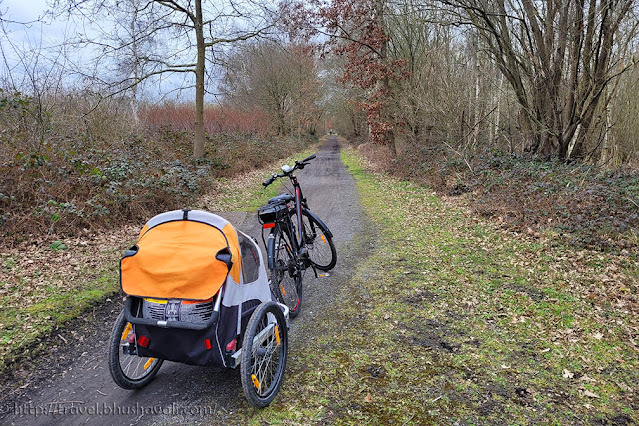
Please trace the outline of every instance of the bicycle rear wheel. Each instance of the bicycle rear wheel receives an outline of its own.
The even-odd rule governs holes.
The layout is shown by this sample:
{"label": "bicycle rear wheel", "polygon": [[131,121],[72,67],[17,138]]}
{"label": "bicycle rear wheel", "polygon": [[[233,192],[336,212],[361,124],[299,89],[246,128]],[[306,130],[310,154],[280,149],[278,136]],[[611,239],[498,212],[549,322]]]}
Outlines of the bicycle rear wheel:
{"label": "bicycle rear wheel", "polygon": [[[335,267],[337,258],[335,246],[329,231],[324,225],[319,225],[321,224],[304,209],[302,217],[302,222],[305,238],[305,246],[308,251],[310,261],[316,268],[325,271],[331,270]],[[296,218],[294,218],[294,223],[296,223]]]}
{"label": "bicycle rear wheel", "polygon": [[288,306],[290,318],[294,318],[298,315],[301,307],[302,297],[302,275],[298,265],[297,256],[294,251],[290,238],[287,233],[278,226],[272,230],[272,236],[274,239],[273,254],[274,264],[271,273],[271,289],[279,301]]}

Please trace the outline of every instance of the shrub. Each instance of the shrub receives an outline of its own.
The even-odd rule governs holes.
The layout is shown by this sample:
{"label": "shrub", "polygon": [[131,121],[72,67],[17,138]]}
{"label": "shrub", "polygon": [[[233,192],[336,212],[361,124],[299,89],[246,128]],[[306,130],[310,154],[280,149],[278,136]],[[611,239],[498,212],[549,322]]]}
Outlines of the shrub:
{"label": "shrub", "polygon": [[[185,119],[179,119],[178,112],[186,111],[185,107],[168,106],[154,109],[150,126],[136,127],[128,114],[128,105],[124,100],[101,106],[84,119],[80,119],[81,105],[86,106],[86,97],[69,97],[50,103],[51,107],[47,112],[49,123],[46,129],[38,125],[29,98],[19,94],[3,98],[0,91],[0,123],[6,123],[5,130],[0,136],[0,233],[9,244],[27,236],[50,232],[72,234],[83,228],[106,226],[132,221],[143,221],[157,212],[187,206],[195,196],[208,190],[212,178],[232,176],[301,149],[309,140],[292,139],[273,141],[260,126],[259,115],[252,121],[247,120],[243,131],[238,130],[243,119],[234,111],[211,110],[219,117],[236,117],[223,126],[217,124],[218,131],[207,134],[206,156],[196,161],[192,159],[193,134]],[[154,126],[154,122],[163,122],[162,126]]]}
{"label": "shrub", "polygon": [[612,170],[601,169],[591,164],[576,162],[569,164],[556,160],[546,161],[528,158],[517,154],[506,154],[499,150],[484,150],[465,160],[458,155],[440,146],[412,146],[401,152],[395,163],[388,166],[388,170],[405,178],[412,179],[428,185],[441,194],[456,196],[463,195],[477,214],[496,218],[507,226],[527,233],[551,230],[573,245],[604,250],[626,251],[639,254],[639,171],[631,168]]}

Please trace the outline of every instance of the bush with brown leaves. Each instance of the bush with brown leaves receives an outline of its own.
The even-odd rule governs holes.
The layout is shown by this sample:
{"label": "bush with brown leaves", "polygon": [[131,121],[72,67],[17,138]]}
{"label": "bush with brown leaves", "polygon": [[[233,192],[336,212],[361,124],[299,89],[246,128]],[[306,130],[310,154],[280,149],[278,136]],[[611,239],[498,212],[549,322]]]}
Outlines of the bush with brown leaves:
{"label": "bush with brown leaves", "polygon": [[[188,206],[193,197],[208,190],[212,180],[219,177],[228,177],[290,154],[309,143],[309,138],[274,139],[268,136],[257,118],[241,128],[232,121],[222,131],[210,132],[207,136],[205,157],[196,160],[192,158],[193,130],[172,110],[187,111],[187,107],[155,109],[150,123],[137,126],[128,114],[128,106],[124,101],[102,105],[83,117],[80,99],[53,102],[42,116],[30,98],[21,94],[5,95],[5,101],[0,103],[0,123],[4,129],[0,135],[0,237],[9,244],[45,233],[72,234],[84,228],[103,227],[146,218],[161,211]],[[223,120],[222,111],[216,110],[219,120]],[[241,121],[233,110],[228,114]]]}

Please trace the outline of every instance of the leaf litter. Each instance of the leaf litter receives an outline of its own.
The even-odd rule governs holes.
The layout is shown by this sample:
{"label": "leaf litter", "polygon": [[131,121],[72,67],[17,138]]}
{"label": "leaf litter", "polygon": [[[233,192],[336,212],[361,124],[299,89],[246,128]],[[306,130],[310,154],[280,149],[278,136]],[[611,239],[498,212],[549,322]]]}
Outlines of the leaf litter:
{"label": "leaf litter", "polygon": [[[636,270],[622,251],[604,251],[571,245],[551,233],[523,231],[501,226],[499,222],[480,217],[458,197],[437,197],[427,188],[380,173],[350,150],[343,155],[358,183],[364,208],[381,232],[374,254],[359,265],[343,302],[317,325],[320,338],[302,344],[308,353],[299,355],[306,369],[291,372],[290,381],[307,384],[294,389],[285,409],[314,415],[319,422],[341,420],[385,422],[478,423],[606,423],[627,424],[639,421],[636,393],[639,388],[639,359],[635,343],[639,340],[638,292]],[[371,378],[366,366],[385,365],[383,381]],[[319,388],[305,371],[321,371],[323,385]],[[341,390],[338,398],[326,393],[324,387]],[[341,330],[336,337],[329,330]],[[322,337],[324,330],[333,337]]]}

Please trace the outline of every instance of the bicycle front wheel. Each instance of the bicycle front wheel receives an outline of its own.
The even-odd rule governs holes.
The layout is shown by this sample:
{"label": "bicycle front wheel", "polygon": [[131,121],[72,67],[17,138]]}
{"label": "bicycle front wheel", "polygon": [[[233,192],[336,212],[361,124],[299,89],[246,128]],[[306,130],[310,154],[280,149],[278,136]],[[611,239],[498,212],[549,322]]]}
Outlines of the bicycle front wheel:
{"label": "bicycle front wheel", "polygon": [[289,314],[291,318],[296,317],[299,313],[301,307],[302,297],[302,275],[298,265],[297,256],[294,251],[290,238],[280,227],[276,227],[272,232],[272,237],[274,238],[273,253],[274,264],[271,273],[271,288],[277,299],[289,308]]}
{"label": "bicycle front wheel", "polygon": [[325,225],[321,225],[318,221],[305,210],[303,210],[302,219],[302,223],[304,231],[305,241],[305,246],[308,250],[309,258],[312,264],[318,269],[325,271],[331,270],[335,267],[337,258],[335,245],[329,232]]}

